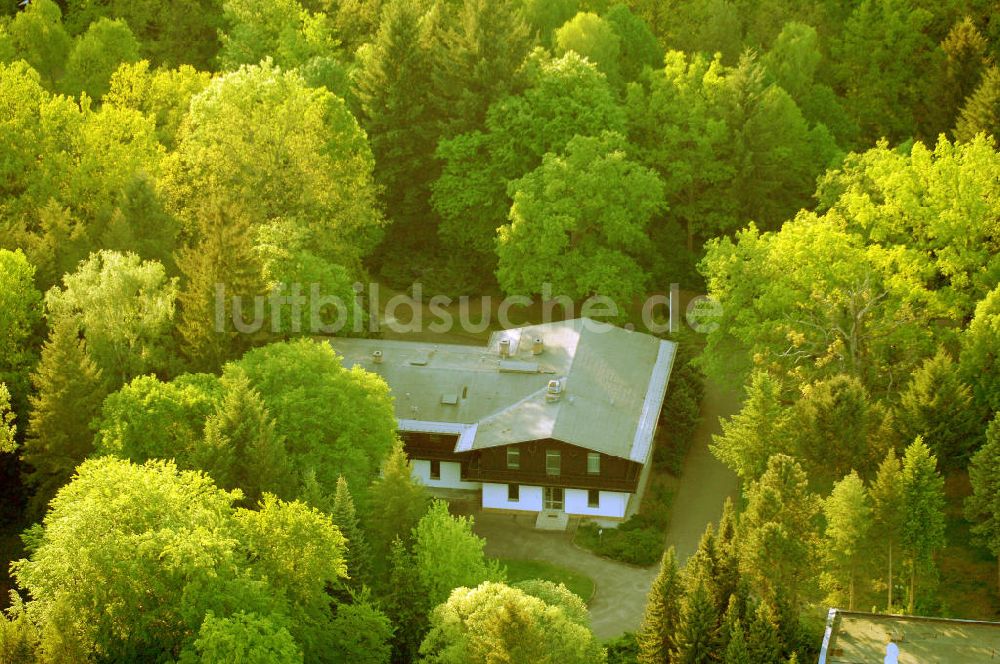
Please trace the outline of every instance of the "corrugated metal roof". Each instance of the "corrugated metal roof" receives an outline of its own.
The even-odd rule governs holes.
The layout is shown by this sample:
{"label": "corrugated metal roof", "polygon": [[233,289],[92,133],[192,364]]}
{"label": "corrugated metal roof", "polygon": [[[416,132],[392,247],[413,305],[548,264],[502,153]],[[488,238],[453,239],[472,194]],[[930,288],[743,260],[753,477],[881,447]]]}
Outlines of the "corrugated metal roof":
{"label": "corrugated metal roof", "polygon": [[[675,344],[641,333],[628,331],[585,318],[495,332],[486,347],[367,339],[335,339],[330,342],[348,366],[360,366],[381,375],[393,391],[401,429],[410,430],[403,422],[437,422],[455,425],[476,425],[472,433],[467,427],[447,432],[463,434],[455,451],[466,451],[549,437],[602,453],[645,463],[673,362]],[[564,390],[557,400],[546,399],[548,381],[562,378]],[[531,343],[520,344],[521,339],[541,338],[545,346],[542,354],[532,355]],[[501,339],[510,339],[511,356],[501,359],[499,352]],[[461,395],[456,405],[441,404],[442,393]],[[381,364],[371,360],[375,349],[384,352]],[[517,366],[519,371],[502,370],[502,366]],[[416,357],[427,362],[421,365],[412,364]]]}

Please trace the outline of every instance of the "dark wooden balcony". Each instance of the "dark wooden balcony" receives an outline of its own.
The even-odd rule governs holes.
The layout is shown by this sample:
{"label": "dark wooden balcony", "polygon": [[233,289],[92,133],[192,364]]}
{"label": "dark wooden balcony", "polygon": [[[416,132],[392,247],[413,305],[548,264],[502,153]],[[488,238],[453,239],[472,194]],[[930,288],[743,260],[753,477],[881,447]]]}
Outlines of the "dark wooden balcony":
{"label": "dark wooden balcony", "polygon": [[592,489],[599,489],[632,493],[637,489],[637,479],[615,478],[600,475],[562,473],[558,475],[550,475],[543,472],[535,472],[520,470],[474,467],[469,464],[462,464],[462,479],[469,481],[521,484],[539,486],[555,486],[567,488]]}

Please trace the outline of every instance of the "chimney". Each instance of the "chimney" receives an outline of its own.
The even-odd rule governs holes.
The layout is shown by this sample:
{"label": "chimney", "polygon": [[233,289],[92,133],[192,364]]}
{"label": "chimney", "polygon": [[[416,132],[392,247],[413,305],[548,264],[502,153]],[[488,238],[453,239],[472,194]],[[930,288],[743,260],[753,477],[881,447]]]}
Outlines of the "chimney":
{"label": "chimney", "polygon": [[532,342],[532,347],[531,347],[533,355],[540,355],[544,350],[544,345],[543,341],[541,337],[535,337]]}
{"label": "chimney", "polygon": [[510,348],[511,344],[510,339],[504,338],[499,341],[499,354],[501,358],[505,358],[509,357],[510,353]]}
{"label": "chimney", "polygon": [[383,360],[383,350],[374,350],[372,353],[372,360],[374,364],[381,364]]}
{"label": "chimney", "polygon": [[545,397],[546,402],[550,403],[559,401],[561,399],[563,392],[563,386],[562,381],[553,379],[553,380],[548,381]]}

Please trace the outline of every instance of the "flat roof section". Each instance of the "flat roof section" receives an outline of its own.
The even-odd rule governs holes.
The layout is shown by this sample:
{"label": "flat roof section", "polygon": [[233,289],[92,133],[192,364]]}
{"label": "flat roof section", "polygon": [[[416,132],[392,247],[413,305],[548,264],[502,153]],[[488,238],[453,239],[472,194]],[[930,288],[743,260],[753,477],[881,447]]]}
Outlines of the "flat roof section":
{"label": "flat roof section", "polygon": [[898,664],[1000,664],[1000,623],[911,616],[882,615],[831,609],[828,619],[826,633],[818,664],[844,664],[883,663],[890,637],[895,637],[899,650]]}

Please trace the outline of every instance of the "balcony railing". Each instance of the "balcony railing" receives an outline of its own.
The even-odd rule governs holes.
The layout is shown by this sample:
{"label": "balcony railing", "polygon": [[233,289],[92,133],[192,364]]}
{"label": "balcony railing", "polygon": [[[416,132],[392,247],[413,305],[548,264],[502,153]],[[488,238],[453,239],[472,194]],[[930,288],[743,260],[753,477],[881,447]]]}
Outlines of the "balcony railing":
{"label": "balcony railing", "polygon": [[544,472],[489,468],[476,468],[463,464],[462,469],[462,479],[470,481],[481,481],[503,483],[512,483],[542,486],[559,486],[568,488],[599,489],[628,492],[630,493],[636,490],[638,479],[613,478],[601,475],[560,473],[560,475],[549,475]]}

